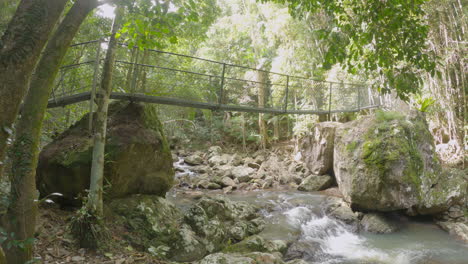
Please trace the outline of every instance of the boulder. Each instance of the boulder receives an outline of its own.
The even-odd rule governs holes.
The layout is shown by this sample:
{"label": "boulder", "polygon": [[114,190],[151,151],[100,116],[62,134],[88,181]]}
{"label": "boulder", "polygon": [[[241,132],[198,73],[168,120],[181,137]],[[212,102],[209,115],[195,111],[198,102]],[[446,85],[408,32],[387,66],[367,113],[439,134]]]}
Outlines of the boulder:
{"label": "boulder", "polygon": [[[110,104],[108,114],[105,156],[104,183],[106,187],[105,196],[110,197],[120,197],[132,194],[152,194],[163,196],[173,186],[174,174],[171,152],[163,132],[162,126],[156,114],[155,106],[116,101]],[[89,115],[85,115],[82,119],[60,135],[52,142],[44,147],[40,154],[37,170],[37,185],[42,197],[57,192],[62,194],[65,202],[76,202],[75,198],[80,195],[85,195],[84,190],[89,188],[93,144],[93,140],[88,131],[88,121]]]}
{"label": "boulder", "polygon": [[216,155],[211,156],[208,161],[209,165],[213,167],[214,166],[225,165],[231,162],[232,156],[228,154],[224,154],[220,155],[216,154]]}
{"label": "boulder", "polygon": [[440,221],[436,223],[442,228],[442,229],[446,231],[451,235],[464,242],[468,244],[468,223],[461,222],[445,221]]}
{"label": "boulder", "polygon": [[223,250],[223,252],[231,253],[234,252],[242,253],[253,252],[268,252],[270,253],[275,252],[279,252],[283,254],[287,249],[287,242],[280,240],[269,240],[257,235],[248,238],[238,243],[230,245]]}
{"label": "boulder", "polygon": [[252,178],[252,176],[255,172],[255,170],[249,167],[241,166],[237,166],[232,169],[231,173],[234,178],[239,180],[239,182],[247,182],[251,180]]}
{"label": "boulder", "polygon": [[467,183],[462,176],[447,171],[443,171],[436,155],[433,140],[424,117],[421,113],[412,112],[408,117],[398,113],[378,111],[376,115],[364,117],[358,120],[346,123],[336,128],[334,146],[334,172],[339,188],[345,199],[355,209],[375,211],[384,211],[406,210],[408,214],[435,214],[446,210],[465,195]]}
{"label": "boulder", "polygon": [[234,180],[228,177],[223,177],[221,180],[221,185],[224,187],[229,187],[227,186],[234,187],[237,185]]}
{"label": "boulder", "polygon": [[297,189],[300,191],[312,192],[313,191],[320,191],[325,189],[329,187],[333,184],[333,179],[331,176],[327,175],[311,175],[307,177],[300,183],[300,184]]}
{"label": "boulder", "polygon": [[330,172],[333,168],[333,155],[335,131],[337,127],[341,125],[341,123],[333,122],[322,122],[316,124],[306,136],[302,139],[301,146],[301,153],[305,163],[312,174],[321,175]]}
{"label": "boulder", "polygon": [[184,214],[168,201],[160,197],[148,195],[133,195],[128,197],[115,199],[110,202],[106,209],[113,221],[118,221],[129,228],[128,238],[131,244],[141,248],[147,249],[161,258],[179,262],[189,262],[199,260],[207,255],[221,250],[232,241],[236,242],[262,231],[264,224],[256,208],[244,202],[234,202],[222,197],[209,198],[204,196],[195,204],[188,208]]}
{"label": "boulder", "polygon": [[184,158],[184,161],[186,164],[194,166],[203,164],[203,159],[200,155],[194,154],[193,154],[189,156]]}
{"label": "boulder", "polygon": [[398,231],[398,226],[387,218],[382,214],[376,213],[366,213],[362,218],[360,222],[361,229],[366,231],[368,232],[382,234],[392,233]]}
{"label": "boulder", "polygon": [[246,254],[232,253],[228,254],[224,253],[216,253],[207,256],[202,260],[197,264],[281,264],[285,263],[281,259],[281,255],[279,254],[264,253],[258,252],[254,252]]}

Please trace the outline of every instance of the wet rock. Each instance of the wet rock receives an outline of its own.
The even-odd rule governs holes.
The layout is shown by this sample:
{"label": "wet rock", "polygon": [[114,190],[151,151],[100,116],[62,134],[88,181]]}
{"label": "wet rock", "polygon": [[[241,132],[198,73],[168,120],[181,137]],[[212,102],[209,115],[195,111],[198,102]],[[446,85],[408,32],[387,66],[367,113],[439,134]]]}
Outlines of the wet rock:
{"label": "wet rock", "polygon": [[224,249],[223,252],[227,252],[231,253],[235,252],[239,253],[258,252],[270,252],[268,253],[276,252],[285,253],[287,246],[287,242],[280,240],[268,240],[260,236],[256,235],[244,240],[240,242],[229,246]]}
{"label": "wet rock", "polygon": [[294,260],[292,260],[285,263],[287,264],[310,264],[304,260],[300,259],[296,259]]}
{"label": "wet rock", "polygon": [[299,191],[308,191],[306,192],[318,191],[323,190],[331,186],[333,182],[333,178],[331,176],[327,175],[310,175],[301,182],[298,188]]}
{"label": "wet rock", "polygon": [[[211,253],[221,250],[231,241],[238,241],[260,232],[264,227],[264,223],[254,206],[243,202],[234,202],[222,197],[203,197],[194,205],[190,207],[184,215],[181,211],[169,202],[161,197],[146,195],[135,195],[130,197],[112,200],[108,206],[109,211],[115,221],[121,221],[131,232],[128,238],[132,244],[142,248],[150,248],[160,256],[174,261],[183,262],[196,261]],[[233,228],[237,233],[232,233]]]}
{"label": "wet rock", "polygon": [[465,196],[468,182],[460,174],[442,170],[441,166],[436,154],[432,136],[429,131],[423,114],[414,112],[407,116],[394,112],[387,112],[379,111],[373,116],[367,116],[355,121],[346,123],[336,128],[334,150],[334,171],[338,185],[345,199],[354,208],[362,210],[383,211],[407,210],[409,215],[424,214],[435,214],[445,211],[453,204]]}
{"label": "wet rock", "polygon": [[343,201],[342,199],[334,197],[329,197],[327,200],[328,204],[326,210],[328,215],[332,217],[340,220],[356,229],[357,229],[359,221],[359,214],[355,212],[350,208],[348,204]]}
{"label": "wet rock", "polygon": [[228,186],[224,188],[223,187],[223,192],[224,194],[228,194],[232,193],[233,187],[234,186]]}
{"label": "wet rock", "polygon": [[254,169],[258,169],[260,168],[260,164],[254,162],[251,162],[247,163],[247,166]]}
{"label": "wet rock", "polygon": [[290,245],[285,254],[284,257],[286,260],[301,259],[311,259],[315,256],[315,252],[320,250],[320,244],[317,242],[303,241],[299,240],[299,241],[294,242]]}
{"label": "wet rock", "polygon": [[308,168],[313,174],[320,175],[330,172],[333,167],[333,153],[334,145],[335,129],[342,124],[341,123],[333,122],[322,122],[316,124],[311,130],[302,140],[301,151],[304,161]]}
{"label": "wet rock", "polygon": [[[163,196],[173,186],[174,174],[172,156],[161,124],[157,116],[155,106],[116,101],[110,104],[108,115],[105,154],[106,159],[104,171],[104,183],[110,183],[104,194],[109,198],[120,197],[132,194],[152,194]],[[42,197],[52,193],[63,193],[63,202],[75,204],[77,195],[84,195],[84,191],[89,188],[93,143],[93,139],[89,136],[88,125],[89,115],[85,115],[82,119],[60,135],[52,142],[43,148],[40,154],[37,170],[37,185]]]}
{"label": "wet rock", "polygon": [[466,223],[461,222],[443,221],[438,221],[437,223],[442,229],[446,231],[451,235],[462,241],[466,243],[468,243],[468,224]]}
{"label": "wet rock", "polygon": [[381,214],[377,213],[366,213],[362,218],[360,222],[361,229],[362,229],[368,232],[382,234],[392,233],[398,231],[399,229],[397,225],[389,220],[388,218]]}
{"label": "wet rock", "polygon": [[235,167],[234,167],[231,172],[233,177],[239,180],[239,182],[247,182],[251,180],[252,178],[252,176],[255,172],[255,170],[249,167],[239,166]]}
{"label": "wet rock", "polygon": [[285,263],[281,260],[281,256],[277,254],[254,252],[255,253],[244,254],[246,255],[235,253],[228,254],[224,253],[216,253],[207,256],[202,260],[197,264],[281,264]]}

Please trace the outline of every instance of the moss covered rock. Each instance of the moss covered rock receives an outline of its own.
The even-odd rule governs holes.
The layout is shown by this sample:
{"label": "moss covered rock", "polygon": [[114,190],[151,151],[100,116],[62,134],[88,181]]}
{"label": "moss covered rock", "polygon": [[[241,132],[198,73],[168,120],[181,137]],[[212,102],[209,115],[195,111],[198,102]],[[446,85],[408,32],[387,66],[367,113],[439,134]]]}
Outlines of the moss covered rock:
{"label": "moss covered rock", "polygon": [[[162,196],[172,187],[174,174],[171,154],[154,106],[123,102],[113,102],[109,107],[105,156],[105,197],[120,197],[131,194],[154,194]],[[87,127],[89,115],[85,115],[83,118],[63,133],[55,140],[44,148],[40,155],[37,171],[37,184],[42,196],[55,192],[62,193],[66,201],[71,202],[86,189],[89,189],[89,183],[92,155],[93,141]]]}
{"label": "moss covered rock", "polygon": [[110,221],[116,221],[128,228],[128,239],[132,245],[143,251],[147,251],[164,259],[181,262],[187,262],[199,260],[207,255],[221,250],[228,245],[239,241],[249,236],[259,233],[263,228],[264,223],[257,212],[256,208],[244,202],[234,202],[222,197],[207,198],[203,197],[195,204],[189,207],[184,213],[162,197],[151,195],[133,195],[129,197],[114,199],[108,203],[106,214]]}
{"label": "moss covered rock", "polygon": [[435,152],[433,140],[424,117],[421,113],[414,112],[407,116],[394,112],[388,112],[378,111],[375,116],[370,116],[344,124],[336,129],[334,145],[334,172],[339,187],[346,201],[351,203],[352,207],[357,209],[383,211],[406,210],[411,214],[434,214],[446,210],[450,205],[463,197],[466,185],[462,177],[443,171]]}

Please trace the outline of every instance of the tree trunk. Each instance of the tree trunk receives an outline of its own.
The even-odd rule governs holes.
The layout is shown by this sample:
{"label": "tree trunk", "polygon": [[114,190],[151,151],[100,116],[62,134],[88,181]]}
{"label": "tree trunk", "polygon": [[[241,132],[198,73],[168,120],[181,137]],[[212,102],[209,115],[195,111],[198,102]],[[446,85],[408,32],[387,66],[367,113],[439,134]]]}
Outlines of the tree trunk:
{"label": "tree trunk", "polygon": [[0,264],[6,264],[6,260],[5,255],[1,246],[0,247]]}
{"label": "tree trunk", "polygon": [[243,112],[241,113],[242,119],[242,137],[243,149],[245,153],[247,151],[246,144],[246,129],[245,122],[246,124],[245,119],[245,113]]}
{"label": "tree trunk", "polygon": [[[34,237],[36,214],[37,209],[35,201],[38,197],[35,182],[35,173],[38,160],[41,130],[50,92],[61,62],[73,38],[89,12],[96,7],[96,0],[78,0],[73,6],[59,26],[47,46],[38,64],[36,72],[32,78],[28,93],[24,102],[22,115],[17,124],[15,140],[13,147],[12,158],[10,205],[6,217],[9,223],[8,232],[15,233],[15,240],[26,240]],[[13,247],[6,252],[9,263],[25,263],[32,258],[33,243],[27,243],[24,248]]]}
{"label": "tree trunk", "polygon": [[2,177],[3,163],[5,156],[8,138],[10,137],[13,124],[18,114],[20,105],[23,98],[27,91],[29,80],[42,51],[54,26],[57,22],[68,0],[22,0],[18,7],[16,12],[0,41],[0,129],[0,178]]}
{"label": "tree trunk", "polygon": [[91,172],[90,189],[88,203],[88,209],[98,217],[102,217],[103,213],[103,184],[104,162],[104,156],[107,122],[107,114],[110,94],[112,89],[113,72],[115,61],[115,57],[117,46],[115,35],[120,26],[120,20],[122,15],[122,11],[120,7],[117,7],[116,14],[112,28],[112,34],[109,43],[105,61],[103,69],[101,85],[97,95],[97,107],[95,127],[94,138],[94,142],[92,164]]}
{"label": "tree trunk", "polygon": [[[257,71],[257,78],[258,100],[258,104],[259,108],[264,108],[265,106],[266,100],[267,86],[266,82],[268,77],[267,72],[261,71]],[[261,147],[265,150],[267,146],[268,140],[267,127],[266,122],[264,119],[264,115],[263,113],[259,113],[259,132],[261,139]]]}

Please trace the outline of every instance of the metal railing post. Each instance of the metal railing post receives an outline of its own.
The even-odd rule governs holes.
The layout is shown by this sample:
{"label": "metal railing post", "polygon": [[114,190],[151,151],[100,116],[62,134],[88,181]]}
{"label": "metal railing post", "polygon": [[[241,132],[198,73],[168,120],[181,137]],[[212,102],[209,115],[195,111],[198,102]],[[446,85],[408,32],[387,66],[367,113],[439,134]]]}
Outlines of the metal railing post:
{"label": "metal railing post", "polygon": [[357,109],[359,113],[360,110],[360,86],[356,86],[357,88]]}
{"label": "metal railing post", "polygon": [[220,91],[218,100],[218,104],[221,105],[223,101],[224,87],[225,77],[226,63],[223,63],[222,73],[221,80]]}
{"label": "metal railing post", "polygon": [[99,74],[100,57],[101,47],[101,40],[97,42],[98,44],[96,55],[94,63],[94,72],[91,90],[90,100],[89,115],[89,119],[88,128],[90,133],[92,133],[93,118],[94,104],[96,93],[96,87],[98,82]]}
{"label": "metal railing post", "polygon": [[286,88],[285,95],[284,108],[284,112],[287,112],[288,97],[289,89],[289,75],[287,75],[286,78]]}
{"label": "metal railing post", "polygon": [[330,83],[329,92],[329,109],[328,118],[330,122],[331,120],[331,110],[332,94],[332,83]]}

